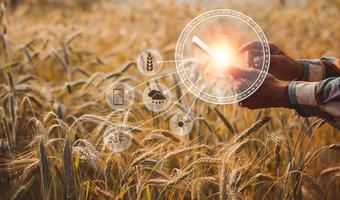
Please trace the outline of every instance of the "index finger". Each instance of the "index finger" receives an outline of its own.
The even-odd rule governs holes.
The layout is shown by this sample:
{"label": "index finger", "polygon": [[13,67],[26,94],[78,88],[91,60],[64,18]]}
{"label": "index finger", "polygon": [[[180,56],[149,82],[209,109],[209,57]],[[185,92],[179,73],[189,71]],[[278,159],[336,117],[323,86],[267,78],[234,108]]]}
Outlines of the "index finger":
{"label": "index finger", "polygon": [[262,42],[258,41],[252,41],[250,42],[249,42],[243,45],[239,48],[239,52],[243,52],[248,51],[253,49],[260,50],[264,47],[262,47]]}
{"label": "index finger", "polygon": [[[259,41],[252,41],[243,45],[239,48],[239,52],[243,53],[243,52],[251,50],[257,50],[262,51],[263,49],[263,42]],[[269,47],[270,53],[275,55],[284,54],[275,44],[271,43],[269,43]]]}

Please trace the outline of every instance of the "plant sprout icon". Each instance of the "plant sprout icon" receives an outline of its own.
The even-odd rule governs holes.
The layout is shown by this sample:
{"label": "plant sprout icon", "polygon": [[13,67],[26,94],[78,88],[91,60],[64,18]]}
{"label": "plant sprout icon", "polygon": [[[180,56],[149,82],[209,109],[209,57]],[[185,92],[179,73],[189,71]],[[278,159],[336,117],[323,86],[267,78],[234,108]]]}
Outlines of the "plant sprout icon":
{"label": "plant sprout icon", "polygon": [[121,143],[125,140],[125,136],[123,132],[121,130],[118,135],[114,135],[113,138],[113,142],[117,143]]}
{"label": "plant sprout icon", "polygon": [[130,132],[124,127],[111,126],[113,127],[108,127],[105,131],[103,139],[104,145],[108,148],[113,152],[121,152],[127,149],[130,145],[132,141],[132,137]]}
{"label": "plant sprout icon", "polygon": [[153,57],[149,52],[148,54],[146,64],[146,70],[149,72],[153,71]]}

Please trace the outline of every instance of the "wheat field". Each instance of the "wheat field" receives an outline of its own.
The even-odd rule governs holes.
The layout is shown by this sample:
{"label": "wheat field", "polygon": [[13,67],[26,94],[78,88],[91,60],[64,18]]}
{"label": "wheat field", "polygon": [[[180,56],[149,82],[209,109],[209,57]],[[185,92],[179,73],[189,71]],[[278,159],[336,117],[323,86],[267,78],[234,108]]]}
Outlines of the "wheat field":
{"label": "wheat field", "polygon": [[[109,126],[118,127],[124,124],[128,127],[136,126],[158,114],[146,110],[141,99],[142,87],[137,90],[135,103],[126,110],[113,110],[105,102],[105,90],[111,83],[121,81],[135,86],[149,79],[137,72],[136,59],[141,49],[151,47],[158,50],[165,60],[173,59],[177,39],[185,24],[202,12],[214,8],[227,8],[240,11],[253,18],[261,27],[270,41],[275,43],[294,58],[318,58],[325,54],[340,56],[340,0],[311,0],[291,5],[279,1],[253,6],[250,2],[222,1],[211,5],[182,1],[91,1],[87,0],[67,1],[21,0],[15,10],[9,1],[1,1],[0,22],[0,199],[333,199],[340,199],[340,132],[321,119],[300,117],[295,111],[280,109],[249,110],[235,105],[216,106],[198,100],[192,108],[193,128],[189,135],[180,137],[169,130],[168,121],[173,114],[185,111],[194,98],[190,93],[175,105],[170,112],[132,131],[132,143],[127,150],[115,154],[103,142],[104,131]],[[176,84],[180,78],[176,75],[160,78],[160,82],[170,86]],[[172,92],[177,99],[186,92],[184,87],[176,87]],[[163,69],[163,73],[175,71],[175,66],[168,62]]]}

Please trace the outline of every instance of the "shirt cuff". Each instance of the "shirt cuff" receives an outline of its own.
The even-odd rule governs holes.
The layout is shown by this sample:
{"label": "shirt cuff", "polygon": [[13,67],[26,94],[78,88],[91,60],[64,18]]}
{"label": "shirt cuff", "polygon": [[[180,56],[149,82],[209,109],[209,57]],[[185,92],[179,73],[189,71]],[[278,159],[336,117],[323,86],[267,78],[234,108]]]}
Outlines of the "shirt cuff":
{"label": "shirt cuff", "polygon": [[330,62],[336,66],[338,68],[340,68],[340,59],[337,58],[333,56],[322,56],[321,59],[321,61],[326,61]]}
{"label": "shirt cuff", "polygon": [[314,113],[319,112],[318,104],[317,103],[315,93],[316,95],[316,90],[317,82],[304,82],[294,81],[288,84],[288,91],[289,103],[288,107],[295,109],[300,115],[305,116],[309,116],[313,114]]}
{"label": "shirt cuff", "polygon": [[325,77],[325,67],[323,63],[319,60],[310,60],[302,59],[298,61],[303,64],[304,68],[303,75],[301,80],[303,81],[307,81],[314,82],[323,80]]}

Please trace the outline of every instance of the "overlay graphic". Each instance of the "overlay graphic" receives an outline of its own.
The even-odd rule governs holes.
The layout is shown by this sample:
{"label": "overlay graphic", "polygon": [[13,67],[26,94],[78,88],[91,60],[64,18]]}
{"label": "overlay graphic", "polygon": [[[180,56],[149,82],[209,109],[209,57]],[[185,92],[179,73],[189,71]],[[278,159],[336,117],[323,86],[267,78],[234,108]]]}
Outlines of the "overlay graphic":
{"label": "overlay graphic", "polygon": [[[220,105],[236,103],[245,99],[254,93],[261,85],[267,74],[270,61],[270,54],[269,45],[263,32],[259,26],[249,17],[239,12],[225,9],[219,9],[206,12],[196,17],[186,25],[178,39],[175,53],[174,60],[162,60],[161,54],[156,50],[149,48],[143,49],[139,55],[136,62],[139,73],[146,76],[153,76],[152,78],[133,87],[123,82],[117,82],[112,84],[106,91],[106,100],[110,107],[115,110],[120,109],[128,109],[135,101],[135,93],[142,98],[143,104],[149,111],[153,112],[153,118],[147,119],[142,123],[129,129],[120,127],[112,128],[108,128],[105,133],[105,145],[114,152],[120,152],[127,148],[131,143],[131,132],[136,129],[141,127],[159,117],[167,113],[181,102],[183,98],[189,93],[193,94],[192,102],[188,105],[181,108],[186,112],[176,112],[169,120],[169,128],[176,134],[180,136],[185,136],[189,134],[195,124],[191,112],[195,104],[198,99],[206,102]],[[227,73],[227,68],[234,67],[249,68],[252,64],[247,61],[251,55],[245,55],[237,51],[240,46],[254,40],[260,41],[262,46],[262,50],[258,52],[256,56],[262,56],[264,61],[260,63],[261,67],[251,77],[236,79]],[[179,81],[170,86],[160,83],[160,79],[179,75]],[[175,65],[176,69],[172,72],[162,73],[162,68],[164,63]],[[177,89],[177,102],[172,102],[172,92],[183,85],[187,89],[179,94]],[[144,91],[139,93],[139,87],[144,87]]]}
{"label": "overlay graphic", "polygon": [[[175,57],[177,70],[181,79],[190,92],[202,100],[210,103],[219,104],[229,104],[241,101],[248,97],[258,89],[265,78],[269,68],[270,56],[269,44],[261,28],[249,17],[239,12],[225,9],[219,9],[206,12],[198,16],[188,23],[182,32],[177,43]],[[244,60],[237,50],[241,45],[253,40],[257,40],[262,42],[262,49],[261,56],[265,58],[261,68],[261,72],[256,77],[252,77],[247,86],[243,86],[241,91],[234,87],[237,80],[228,80],[224,77],[223,70],[229,66],[240,67],[245,65]],[[188,64],[187,60],[194,58],[196,62]]]}

